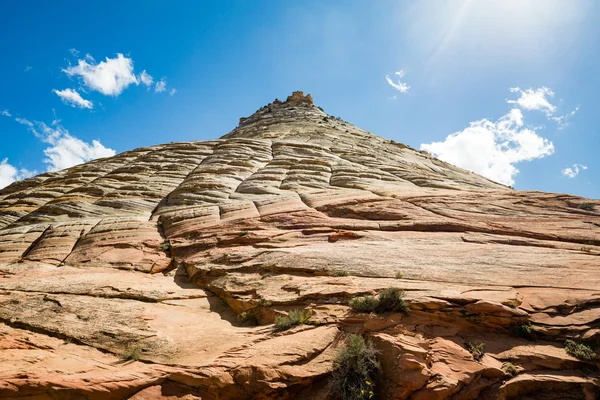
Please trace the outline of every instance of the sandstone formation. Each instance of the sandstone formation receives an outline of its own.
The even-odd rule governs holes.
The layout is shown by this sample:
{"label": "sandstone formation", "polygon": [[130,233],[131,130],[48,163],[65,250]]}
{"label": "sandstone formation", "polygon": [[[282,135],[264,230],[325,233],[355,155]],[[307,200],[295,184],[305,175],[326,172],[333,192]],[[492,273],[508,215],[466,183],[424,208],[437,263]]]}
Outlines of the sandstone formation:
{"label": "sandstone formation", "polygon": [[[600,202],[563,194],[516,191],[395,142],[378,137],[323,112],[310,98],[297,91],[284,102],[277,101],[240,120],[238,127],[218,140],[158,145],[140,149],[18,182],[0,191],[0,399],[58,400],[101,399],[336,399],[327,386],[335,356],[349,333],[360,333],[379,349],[381,367],[375,391],[378,399],[596,399],[600,390],[600,358],[580,359],[565,352],[565,339],[586,343],[593,349],[600,341]],[[403,288],[410,312],[358,313],[347,306],[351,299],[392,287]],[[300,308],[310,314],[310,322],[279,332],[273,329],[274,318]],[[469,351],[469,343],[485,343],[484,354],[478,361]],[[138,351],[140,359],[124,361],[119,356]]]}

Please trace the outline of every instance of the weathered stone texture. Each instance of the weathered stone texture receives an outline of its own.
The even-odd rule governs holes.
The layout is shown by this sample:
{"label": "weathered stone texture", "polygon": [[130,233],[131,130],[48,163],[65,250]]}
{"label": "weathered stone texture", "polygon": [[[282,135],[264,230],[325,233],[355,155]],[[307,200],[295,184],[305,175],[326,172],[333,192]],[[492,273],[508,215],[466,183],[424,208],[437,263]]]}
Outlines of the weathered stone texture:
{"label": "weathered stone texture", "polygon": [[[377,387],[380,399],[592,399],[600,390],[599,359],[584,361],[568,355],[563,348],[565,338],[600,343],[600,202],[562,194],[516,191],[397,143],[378,137],[327,114],[314,105],[311,97],[297,91],[284,102],[277,101],[240,120],[240,126],[218,140],[156,145],[18,182],[0,191],[0,398],[17,399],[333,399],[326,386],[333,358],[349,332],[361,332],[381,351],[382,375]],[[355,296],[376,293],[387,287],[403,288],[410,314],[369,315],[352,312],[347,304]],[[271,325],[276,315],[298,308],[307,309],[315,323],[276,333]],[[486,355],[477,362],[465,348],[468,342],[485,342]],[[538,341],[514,336],[513,327],[530,323]],[[139,361],[120,361],[118,356],[135,345],[142,349]],[[238,317],[251,313],[260,325],[246,326]],[[596,203],[596,212],[578,209],[583,202]],[[519,371],[514,377],[502,367],[508,361]]]}

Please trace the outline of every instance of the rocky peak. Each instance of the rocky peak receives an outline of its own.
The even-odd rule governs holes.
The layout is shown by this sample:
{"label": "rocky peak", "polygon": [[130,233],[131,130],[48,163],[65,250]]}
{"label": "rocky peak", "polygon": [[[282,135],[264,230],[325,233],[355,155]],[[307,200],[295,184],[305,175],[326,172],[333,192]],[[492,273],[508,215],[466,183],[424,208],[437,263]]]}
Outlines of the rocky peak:
{"label": "rocky peak", "polygon": [[284,123],[302,120],[309,123],[317,123],[327,116],[322,109],[314,105],[313,99],[310,94],[304,95],[303,91],[294,91],[284,102],[277,99],[259,109],[253,114],[247,117],[240,118],[238,126],[234,131],[224,137],[241,136],[246,136],[250,133],[247,128],[257,125],[263,126],[270,125],[274,123]]}

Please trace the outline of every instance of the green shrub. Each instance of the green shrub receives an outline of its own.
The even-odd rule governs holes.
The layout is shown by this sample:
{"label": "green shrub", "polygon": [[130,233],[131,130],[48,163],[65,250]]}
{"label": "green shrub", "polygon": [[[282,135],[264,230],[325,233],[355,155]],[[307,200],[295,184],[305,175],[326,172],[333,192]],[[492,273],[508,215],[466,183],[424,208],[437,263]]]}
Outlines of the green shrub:
{"label": "green shrub", "polygon": [[343,270],[338,269],[333,271],[333,275],[337,277],[341,277],[348,276],[348,272]]}
{"label": "green shrub", "polygon": [[579,209],[587,211],[594,211],[595,209],[595,205],[596,204],[587,202],[588,203],[583,203],[578,206]]}
{"label": "green shrub", "polygon": [[503,304],[512,308],[518,308],[522,303],[522,301],[516,298],[512,299],[511,299],[501,304]]}
{"label": "green shrub", "polygon": [[572,340],[565,340],[565,349],[568,354],[579,359],[586,360],[593,360],[596,356],[595,352],[588,346],[582,343],[579,343]]}
{"label": "green shrub", "polygon": [[512,330],[514,335],[525,338],[531,341],[533,341],[537,339],[537,337],[536,333],[531,324],[532,323],[529,323],[525,324],[513,325]]}
{"label": "green shrub", "polygon": [[160,244],[156,247],[158,251],[169,252],[171,248],[171,244],[169,240],[165,240]]}
{"label": "green shrub", "polygon": [[295,326],[307,323],[310,317],[307,311],[298,309],[289,312],[287,316],[283,316],[279,315],[275,317],[274,325],[276,331],[283,331],[291,328]]}
{"label": "green shrub", "polygon": [[260,315],[260,311],[257,309],[250,309],[252,310],[245,311],[241,313],[238,315],[238,319],[242,324],[250,326],[255,326],[259,325]]}
{"label": "green shrub", "polygon": [[404,293],[400,288],[389,288],[381,291],[377,298],[369,295],[356,298],[350,300],[349,304],[352,309],[358,312],[369,313],[371,312],[382,313],[393,311],[409,312],[410,310],[407,304],[402,300],[402,296]]}
{"label": "green shrub", "polygon": [[358,312],[369,313],[375,311],[379,303],[378,299],[372,296],[368,295],[367,296],[359,297],[351,299],[349,303],[350,307],[354,310]]}
{"label": "green shrub", "polygon": [[503,364],[502,369],[507,373],[513,376],[517,375],[518,374],[518,370],[516,366],[510,362],[507,362]]}
{"label": "green shrub", "polygon": [[407,304],[402,300],[402,296],[404,295],[404,291],[398,288],[388,288],[380,292],[378,297],[379,303],[376,308],[376,313],[381,313],[393,311],[397,311],[408,312],[409,308]]}
{"label": "green shrub", "polygon": [[334,360],[332,377],[329,385],[330,391],[342,400],[365,400],[374,398],[374,381],[380,365],[377,359],[378,352],[374,348],[370,342],[366,342],[361,335],[352,334],[348,336],[344,347],[339,350]]}
{"label": "green shrub", "polygon": [[240,231],[238,234],[238,236],[242,237],[247,235],[248,233],[248,231]]}
{"label": "green shrub", "polygon": [[469,342],[467,345],[468,350],[476,361],[480,361],[483,357],[485,353],[484,354],[485,343],[482,342],[477,344]]}
{"label": "green shrub", "polygon": [[142,350],[141,346],[137,345],[135,345],[128,347],[120,356],[120,357],[123,361],[127,361],[131,360],[136,361],[140,358]]}
{"label": "green shrub", "polygon": [[402,272],[398,271],[397,271],[395,275],[395,278],[398,279],[403,279],[403,275]]}

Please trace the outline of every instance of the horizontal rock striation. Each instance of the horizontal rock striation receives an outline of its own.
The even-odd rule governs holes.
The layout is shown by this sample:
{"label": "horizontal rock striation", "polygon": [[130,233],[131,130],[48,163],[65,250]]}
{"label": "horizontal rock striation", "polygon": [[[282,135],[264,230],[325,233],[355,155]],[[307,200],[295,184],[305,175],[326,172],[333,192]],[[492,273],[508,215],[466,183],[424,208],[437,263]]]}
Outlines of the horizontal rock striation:
{"label": "horizontal rock striation", "polygon": [[[600,393],[600,358],[580,359],[564,351],[565,339],[588,344],[593,351],[600,340],[600,202],[562,194],[517,191],[433,158],[428,154],[366,132],[317,108],[310,96],[297,91],[283,102],[277,101],[240,120],[238,127],[218,140],[167,144],[135,150],[15,183],[0,191],[0,399],[336,399],[327,389],[334,359],[349,333],[360,333],[378,348],[381,367],[375,393],[381,399],[592,399]],[[349,301],[392,287],[402,288],[410,313],[369,314],[352,311]],[[275,318],[296,309],[306,310],[311,322],[279,332],[272,325]],[[484,343],[484,355],[477,360],[469,351],[469,343]]]}

